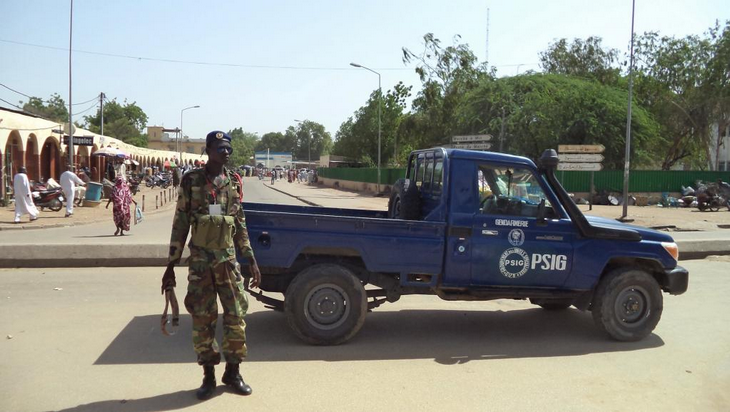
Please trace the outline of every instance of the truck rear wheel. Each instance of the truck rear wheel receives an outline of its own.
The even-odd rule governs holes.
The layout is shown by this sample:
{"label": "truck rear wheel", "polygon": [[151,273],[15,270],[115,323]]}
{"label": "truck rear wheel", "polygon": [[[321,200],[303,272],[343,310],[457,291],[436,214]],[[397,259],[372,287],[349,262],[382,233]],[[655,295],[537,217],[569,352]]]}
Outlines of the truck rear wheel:
{"label": "truck rear wheel", "polygon": [[359,279],[347,268],[334,264],[318,264],[305,269],[297,275],[286,290],[285,309],[288,323],[298,337],[308,343],[315,345],[337,345],[345,342],[354,336],[363,325],[367,311],[367,299],[365,290]]}
{"label": "truck rear wheel", "polygon": [[649,335],[659,322],[663,308],[663,299],[660,287],[656,280],[645,271],[635,268],[616,269],[605,276],[600,282],[595,292],[591,308],[593,318],[598,328],[605,332],[613,338],[620,341],[638,341]]}

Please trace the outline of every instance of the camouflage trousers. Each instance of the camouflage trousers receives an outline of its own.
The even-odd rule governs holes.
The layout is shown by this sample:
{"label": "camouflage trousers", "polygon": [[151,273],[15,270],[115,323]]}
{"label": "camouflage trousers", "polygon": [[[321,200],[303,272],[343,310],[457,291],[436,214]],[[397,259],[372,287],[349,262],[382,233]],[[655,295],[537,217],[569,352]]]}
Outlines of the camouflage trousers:
{"label": "camouflage trousers", "polygon": [[204,253],[192,253],[189,260],[188,287],[185,303],[185,307],[192,317],[192,328],[193,344],[199,365],[218,365],[221,359],[215,335],[218,313],[217,298],[219,298],[223,307],[223,337],[222,352],[227,363],[240,363],[247,355],[244,317],[248,309],[248,299],[243,287],[243,281],[238,264],[231,260],[217,263]]}

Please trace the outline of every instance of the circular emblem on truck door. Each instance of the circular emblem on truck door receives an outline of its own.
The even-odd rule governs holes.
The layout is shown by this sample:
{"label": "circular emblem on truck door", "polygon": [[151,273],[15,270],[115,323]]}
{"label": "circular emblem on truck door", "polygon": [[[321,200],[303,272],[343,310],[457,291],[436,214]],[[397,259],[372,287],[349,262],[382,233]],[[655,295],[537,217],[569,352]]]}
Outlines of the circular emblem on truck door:
{"label": "circular emblem on truck door", "polygon": [[525,238],[524,232],[520,229],[512,229],[509,233],[508,235],[508,239],[509,243],[513,246],[520,246],[524,244]]}
{"label": "circular emblem on truck door", "polygon": [[527,271],[529,267],[529,256],[525,251],[520,248],[515,247],[506,250],[500,257],[499,266],[500,271],[505,277],[512,278],[518,278],[524,275]]}

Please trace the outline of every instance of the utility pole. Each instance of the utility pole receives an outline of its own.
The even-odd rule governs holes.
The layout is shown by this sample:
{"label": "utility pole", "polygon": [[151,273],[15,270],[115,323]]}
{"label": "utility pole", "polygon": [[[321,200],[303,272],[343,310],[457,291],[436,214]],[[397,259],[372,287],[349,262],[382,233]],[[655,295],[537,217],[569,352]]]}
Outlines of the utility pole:
{"label": "utility pole", "polygon": [[104,111],[103,113],[105,95],[104,92],[101,92],[100,95],[101,119],[100,128],[100,133],[103,137],[104,133]]}
{"label": "utility pole", "polygon": [[74,165],[74,149],[73,140],[74,130],[72,118],[72,35],[73,13],[73,0],[70,0],[70,15],[69,38],[69,124],[68,128],[69,132],[68,148],[69,154],[69,165],[73,167]]}
{"label": "utility pole", "polygon": [[485,60],[488,64],[489,60],[488,54],[489,50],[489,18],[490,10],[488,7],[487,12],[487,16],[486,35],[486,47]]}
{"label": "utility pole", "polygon": [[503,151],[504,129],[505,115],[505,110],[503,106],[502,109],[502,114],[500,131],[499,142],[499,152],[502,153]]}
{"label": "utility pole", "polygon": [[629,200],[628,195],[630,160],[631,134],[632,108],[633,67],[634,59],[634,22],[635,0],[632,0],[631,32],[630,63],[628,77],[629,77],[628,86],[628,105],[627,118],[625,150],[625,161],[623,179],[623,211],[622,216],[617,220],[624,221],[630,221],[632,220],[627,218],[627,209]]}

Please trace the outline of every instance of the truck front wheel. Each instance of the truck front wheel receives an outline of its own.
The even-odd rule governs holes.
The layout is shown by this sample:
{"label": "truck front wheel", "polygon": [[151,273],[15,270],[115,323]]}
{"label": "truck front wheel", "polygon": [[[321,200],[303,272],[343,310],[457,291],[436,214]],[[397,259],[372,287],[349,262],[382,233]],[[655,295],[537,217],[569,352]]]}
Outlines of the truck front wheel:
{"label": "truck front wheel", "polygon": [[345,342],[354,336],[363,325],[367,311],[367,298],[363,285],[355,275],[345,267],[334,264],[319,264],[310,267],[299,273],[287,288],[285,303],[285,311],[288,323],[298,337],[308,343],[316,345],[337,345]]}
{"label": "truck front wheel", "polygon": [[602,278],[595,292],[591,308],[593,318],[598,328],[602,330],[615,339],[621,341],[638,341],[649,335],[659,322],[663,308],[663,299],[660,287],[656,280],[649,274],[642,270],[634,268],[616,269]]}

